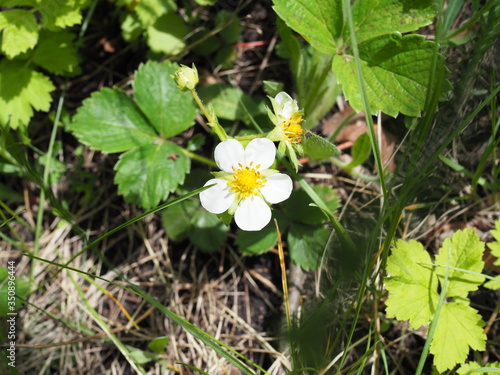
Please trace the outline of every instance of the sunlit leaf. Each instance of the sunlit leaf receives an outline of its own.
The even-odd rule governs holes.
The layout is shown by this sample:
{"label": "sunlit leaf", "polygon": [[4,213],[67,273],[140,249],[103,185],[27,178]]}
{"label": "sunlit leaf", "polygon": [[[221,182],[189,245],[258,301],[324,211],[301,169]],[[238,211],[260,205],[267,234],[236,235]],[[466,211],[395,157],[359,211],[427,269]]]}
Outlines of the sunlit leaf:
{"label": "sunlit leaf", "polygon": [[4,125],[10,120],[10,127],[14,129],[28,124],[32,116],[34,110],[47,111],[49,110],[52,99],[50,94],[55,88],[50,79],[44,75],[29,68],[21,61],[3,59],[0,63],[0,123]]}
{"label": "sunlit leaf", "polygon": [[103,88],[101,91],[95,92],[89,98],[84,101],[82,106],[78,110],[72,122],[69,126],[70,130],[78,137],[80,141],[91,146],[92,148],[110,153],[126,151],[136,147],[151,143],[156,139],[155,131],[133,101],[122,91],[118,89]]}
{"label": "sunlit leaf", "polygon": [[138,105],[150,121],[151,125],[166,139],[170,138],[180,133],[193,125],[196,112],[194,101],[189,92],[184,92],[178,89],[176,83],[171,77],[177,69],[177,65],[169,62],[162,64],[150,61],[138,67],[134,84],[134,96]]}
{"label": "sunlit leaf", "polygon": [[13,9],[0,12],[0,16],[1,46],[0,50],[10,59],[34,47],[38,41],[39,29],[33,12],[20,9]]}
{"label": "sunlit leaf", "polygon": [[[394,117],[399,113],[411,116],[418,116],[424,107],[434,53],[434,42],[426,41],[424,37],[417,35],[402,36],[394,33],[394,35],[385,35],[368,41],[359,45],[359,51],[366,92],[368,97],[372,114],[376,114],[379,110]],[[338,80],[342,84],[346,98],[355,110],[362,111],[363,107],[354,59],[351,55],[346,53],[342,55],[335,55],[333,61],[333,70]],[[443,57],[438,54],[438,59],[442,65]]]}

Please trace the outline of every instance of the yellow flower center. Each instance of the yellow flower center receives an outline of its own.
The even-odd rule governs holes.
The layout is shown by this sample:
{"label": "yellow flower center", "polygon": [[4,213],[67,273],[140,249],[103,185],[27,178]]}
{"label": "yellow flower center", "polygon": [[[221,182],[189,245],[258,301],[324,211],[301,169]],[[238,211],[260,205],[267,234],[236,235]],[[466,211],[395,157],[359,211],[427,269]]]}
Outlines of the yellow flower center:
{"label": "yellow flower center", "polygon": [[231,188],[229,192],[234,192],[238,195],[240,199],[245,199],[252,195],[257,195],[260,189],[265,185],[266,181],[262,176],[260,172],[257,170],[261,165],[256,165],[254,169],[253,165],[253,161],[249,166],[243,167],[240,163],[238,168],[232,168],[235,173],[232,177],[232,180],[227,183]]}
{"label": "yellow flower center", "polygon": [[283,128],[285,135],[290,142],[298,143],[302,142],[304,131],[300,124],[302,121],[302,114],[297,116],[293,116],[287,120],[282,123],[281,126]]}

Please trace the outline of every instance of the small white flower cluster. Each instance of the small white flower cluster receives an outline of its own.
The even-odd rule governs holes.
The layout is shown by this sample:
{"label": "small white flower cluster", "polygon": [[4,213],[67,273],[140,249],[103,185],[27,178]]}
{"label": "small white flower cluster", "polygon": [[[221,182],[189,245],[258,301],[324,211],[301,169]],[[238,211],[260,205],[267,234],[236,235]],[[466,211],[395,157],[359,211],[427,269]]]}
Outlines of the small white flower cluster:
{"label": "small white flower cluster", "polygon": [[227,139],[216,146],[214,154],[214,160],[222,172],[213,172],[215,178],[208,180],[205,186],[214,185],[200,193],[201,204],[209,212],[219,214],[226,212],[234,217],[236,223],[241,230],[252,231],[259,231],[271,221],[271,213],[270,204],[276,204],[288,199],[292,191],[293,185],[291,178],[273,169],[269,169],[275,161],[276,155],[276,147],[273,141],[279,141],[281,145],[286,143],[286,149],[291,149],[291,142],[298,143],[303,131],[299,124],[302,118],[302,114],[298,108],[297,102],[287,94],[281,91],[275,98],[271,98],[274,112],[269,111],[269,115],[276,127],[267,138],[256,138],[250,141],[245,147],[237,139]]}

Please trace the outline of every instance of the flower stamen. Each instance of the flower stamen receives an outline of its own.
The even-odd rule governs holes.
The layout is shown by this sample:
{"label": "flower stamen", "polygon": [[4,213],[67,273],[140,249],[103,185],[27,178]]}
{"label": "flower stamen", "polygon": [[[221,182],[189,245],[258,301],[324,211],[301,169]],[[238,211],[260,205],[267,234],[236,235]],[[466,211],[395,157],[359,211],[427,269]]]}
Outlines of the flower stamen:
{"label": "flower stamen", "polygon": [[297,116],[293,116],[286,120],[282,122],[281,126],[287,139],[291,142],[298,143],[302,142],[303,138],[304,130],[300,124],[302,121],[302,114]]}
{"label": "flower stamen", "polygon": [[227,183],[231,188],[228,192],[233,192],[237,194],[239,198],[243,200],[252,195],[258,195],[260,190],[266,183],[266,179],[262,177],[261,173],[257,169],[261,166],[259,165],[253,167],[253,161],[248,166],[244,167],[240,164],[238,164],[239,168],[232,167],[233,171],[236,173],[232,176],[232,180]]}

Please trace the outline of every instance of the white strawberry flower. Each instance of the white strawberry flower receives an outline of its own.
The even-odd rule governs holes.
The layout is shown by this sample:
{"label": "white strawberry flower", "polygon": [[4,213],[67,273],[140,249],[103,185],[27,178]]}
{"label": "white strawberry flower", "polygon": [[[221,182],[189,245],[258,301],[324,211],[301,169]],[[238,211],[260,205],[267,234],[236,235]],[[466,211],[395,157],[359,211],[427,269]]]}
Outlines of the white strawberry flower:
{"label": "white strawberry flower", "polygon": [[290,196],[293,186],[291,178],[287,175],[280,173],[276,170],[268,168],[274,163],[276,155],[276,147],[270,139],[264,138],[257,138],[250,141],[246,147],[234,139],[228,139],[218,144],[215,149],[214,156],[215,161],[222,171],[213,173],[215,178],[208,181],[205,186],[216,184],[200,193],[201,204],[209,212],[219,214],[226,212],[234,216],[236,224],[243,230],[250,231],[259,231],[271,221],[271,210],[269,205],[282,202]]}
{"label": "white strawberry flower", "polygon": [[288,155],[296,170],[300,165],[296,153],[303,155],[303,149],[301,144],[305,132],[301,125],[303,118],[303,114],[299,109],[297,101],[284,92],[279,92],[274,98],[270,98],[273,107],[273,111],[268,109],[268,115],[276,127],[271,131],[267,137],[272,140],[280,142],[278,148],[281,153]]}

